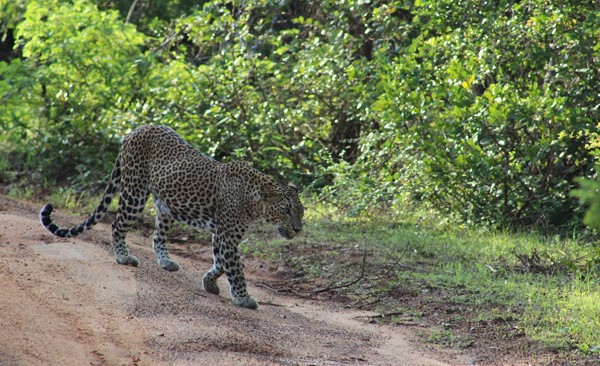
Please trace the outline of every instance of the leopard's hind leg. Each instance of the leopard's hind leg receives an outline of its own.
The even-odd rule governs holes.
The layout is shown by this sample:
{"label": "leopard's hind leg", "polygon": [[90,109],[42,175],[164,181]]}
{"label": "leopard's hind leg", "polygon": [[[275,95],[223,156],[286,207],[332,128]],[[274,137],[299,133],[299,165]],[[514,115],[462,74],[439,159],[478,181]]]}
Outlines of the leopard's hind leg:
{"label": "leopard's hind leg", "polygon": [[212,240],[213,250],[213,265],[212,269],[205,274],[202,279],[203,287],[207,292],[218,295],[220,294],[220,290],[217,284],[217,280],[224,272],[224,259],[221,252],[220,242],[217,238],[216,234],[213,234]]}
{"label": "leopard's hind leg", "polygon": [[178,271],[180,267],[178,263],[170,258],[166,245],[166,235],[174,220],[168,208],[158,197],[154,196],[154,201],[156,205],[157,209],[156,224],[153,236],[153,248],[160,266],[164,269],[170,271]]}
{"label": "leopard's hind leg", "polygon": [[129,253],[129,250],[125,240],[127,232],[142,213],[149,195],[148,191],[142,191],[138,189],[128,189],[124,187],[121,192],[118,211],[116,218],[112,225],[112,243],[117,263],[125,265],[139,266],[139,259]]}

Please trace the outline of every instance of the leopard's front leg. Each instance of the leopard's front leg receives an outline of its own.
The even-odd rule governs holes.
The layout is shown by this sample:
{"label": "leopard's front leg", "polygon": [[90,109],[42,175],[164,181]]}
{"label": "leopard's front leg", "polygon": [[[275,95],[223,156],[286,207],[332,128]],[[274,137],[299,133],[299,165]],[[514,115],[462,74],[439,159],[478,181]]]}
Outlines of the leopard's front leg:
{"label": "leopard's front leg", "polygon": [[251,309],[257,309],[258,304],[247,292],[245,279],[237,242],[224,232],[217,232],[213,237],[214,261],[214,265],[212,270],[206,273],[203,279],[203,286],[209,292],[214,293],[218,293],[218,288],[216,284],[216,280],[220,274],[224,272],[227,276],[230,288],[232,300],[235,305]]}

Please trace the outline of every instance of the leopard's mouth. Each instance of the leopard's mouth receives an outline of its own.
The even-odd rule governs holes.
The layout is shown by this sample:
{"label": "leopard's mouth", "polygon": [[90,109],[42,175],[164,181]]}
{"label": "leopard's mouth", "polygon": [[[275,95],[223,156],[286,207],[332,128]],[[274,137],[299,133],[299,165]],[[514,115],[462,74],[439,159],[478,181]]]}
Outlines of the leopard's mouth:
{"label": "leopard's mouth", "polygon": [[279,235],[285,239],[292,239],[295,235],[295,233],[294,232],[283,227],[279,227],[277,228]]}

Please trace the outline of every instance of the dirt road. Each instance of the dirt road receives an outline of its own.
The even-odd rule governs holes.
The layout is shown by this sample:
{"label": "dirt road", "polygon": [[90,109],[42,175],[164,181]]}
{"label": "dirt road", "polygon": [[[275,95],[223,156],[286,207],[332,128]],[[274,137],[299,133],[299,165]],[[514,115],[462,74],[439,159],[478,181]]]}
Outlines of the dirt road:
{"label": "dirt road", "polygon": [[[179,272],[169,273],[159,267],[152,252],[150,238],[132,235],[128,237],[132,253],[142,260],[140,268],[117,265],[109,247],[109,225],[102,224],[74,239],[59,239],[48,234],[37,221],[37,207],[0,197],[0,365],[295,365],[455,365],[469,363],[465,357],[449,352],[424,350],[422,345],[410,341],[417,330],[413,328],[382,326],[362,322],[356,317],[365,314],[343,309],[333,304],[279,296],[252,285],[268,274],[266,270],[246,266],[250,292],[262,305],[255,311],[233,306],[227,296],[228,288],[224,279],[220,281],[222,296],[209,295],[201,288],[200,277],[211,266],[210,245],[200,244],[194,247],[194,255],[186,255],[179,250],[175,258],[183,267]],[[74,224],[77,220],[62,217],[59,212],[55,217],[58,222]]]}

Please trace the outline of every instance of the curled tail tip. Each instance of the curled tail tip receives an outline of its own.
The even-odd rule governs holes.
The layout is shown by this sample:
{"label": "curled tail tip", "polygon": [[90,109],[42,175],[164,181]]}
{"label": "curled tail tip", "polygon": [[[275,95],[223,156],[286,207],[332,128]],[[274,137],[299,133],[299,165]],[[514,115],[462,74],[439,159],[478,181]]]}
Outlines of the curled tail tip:
{"label": "curled tail tip", "polygon": [[50,215],[53,210],[54,209],[52,205],[48,203],[44,206],[43,207],[40,212],[41,215]]}
{"label": "curled tail tip", "polygon": [[43,226],[47,227],[53,222],[50,218],[50,214],[51,214],[53,210],[53,206],[51,204],[47,204],[41,209],[40,214],[40,218],[43,225]]}
{"label": "curled tail tip", "polygon": [[41,209],[40,214],[40,220],[43,226],[52,234],[58,237],[65,238],[70,238],[78,235],[87,229],[88,227],[84,224],[74,227],[70,229],[64,229],[55,224],[51,218],[51,214],[53,210],[53,206],[51,204],[47,204]]}
{"label": "curled tail tip", "polygon": [[47,204],[40,210],[40,219],[42,224],[48,231],[54,235],[61,237],[65,237],[65,230],[61,230],[57,225],[53,223],[50,216],[53,210],[53,206],[51,204]]}

